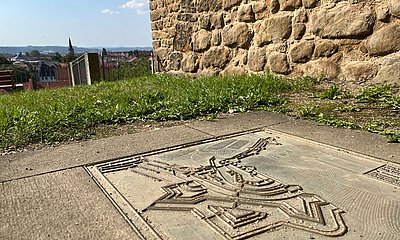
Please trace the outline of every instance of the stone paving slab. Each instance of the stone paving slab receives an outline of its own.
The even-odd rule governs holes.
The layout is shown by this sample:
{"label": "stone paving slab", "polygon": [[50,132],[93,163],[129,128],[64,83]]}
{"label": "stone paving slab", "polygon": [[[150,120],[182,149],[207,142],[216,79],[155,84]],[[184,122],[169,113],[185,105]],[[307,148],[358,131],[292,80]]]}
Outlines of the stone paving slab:
{"label": "stone paving slab", "polygon": [[269,127],[269,128],[304,138],[349,150],[393,162],[400,164],[400,144],[396,143],[388,143],[386,138],[378,134],[370,133],[365,131],[361,131],[348,129],[339,129],[313,122],[301,120],[284,122]]}
{"label": "stone paving slab", "polygon": [[188,126],[195,129],[214,136],[218,136],[225,135],[257,128],[268,127],[285,123],[289,122],[294,120],[294,119],[285,115],[262,111],[258,112],[253,112],[249,113],[230,116],[226,118],[207,121],[196,121],[186,124]]}
{"label": "stone paving slab", "polygon": [[69,168],[120,157],[137,154],[142,152],[151,151],[158,149],[200,140],[211,137],[211,136],[189,127],[182,125],[173,127],[145,132],[97,140],[65,145],[58,147],[45,149],[33,152],[22,153],[0,158],[0,182],[26,177]]}
{"label": "stone paving slab", "polygon": [[[298,185],[304,188],[304,192],[315,194],[344,211],[342,215],[347,227],[347,232],[343,239],[360,239],[399,239],[399,221],[392,216],[400,216],[398,202],[398,187],[387,183],[388,174],[390,179],[397,168],[396,162],[400,163],[400,144],[388,144],[382,136],[365,132],[337,129],[313,123],[266,112],[257,112],[237,115],[211,121],[195,121],[179,126],[140,133],[74,144],[0,157],[0,222],[3,223],[0,228],[0,239],[135,239],[140,232],[120,215],[113,205],[82,169],[85,164],[98,164],[111,159],[118,159],[125,156],[136,156],[153,151],[171,148],[176,151],[162,154],[178,160],[185,156],[185,149],[178,148],[205,141],[211,146],[207,151],[217,156],[227,156],[234,153],[231,149],[237,147],[236,151],[242,150],[250,145],[250,141],[244,145],[244,141],[230,142],[226,137],[221,145],[213,144],[224,135],[251,129],[255,130],[266,129],[272,133],[275,129],[280,132],[302,137],[309,140],[314,140],[313,146],[330,145],[329,149],[345,154],[350,152],[364,153],[372,157],[361,157],[361,169],[360,164],[338,158],[337,164],[322,160],[295,162],[283,157],[266,161],[249,161],[271,178],[286,184]],[[170,228],[160,227],[166,236],[177,231],[184,235],[189,234],[194,239],[204,237],[211,239],[220,239],[219,233],[214,231],[207,234],[203,231],[211,229],[208,223],[196,226],[198,231],[187,233],[190,228],[182,227],[189,221],[182,212],[163,215],[158,214],[154,209],[153,215],[148,212],[148,217],[175,224]],[[283,231],[274,231],[268,236],[272,239],[294,239],[321,239],[321,235],[310,232],[305,233],[290,227],[283,227]],[[229,216],[242,216],[235,220],[241,222],[242,217],[257,218],[254,214],[244,214],[237,211],[231,212]],[[314,166],[326,167],[326,171],[315,171]],[[150,189],[142,188],[140,193],[145,196]],[[151,198],[146,201],[141,201],[145,208]],[[137,181],[142,181],[144,177],[136,176]],[[347,224],[357,219],[359,223]],[[194,166],[195,162],[189,162],[188,166]],[[278,155],[288,153],[280,150]],[[218,208],[211,209],[218,214]],[[353,153],[349,156],[360,156]],[[202,165],[207,167],[207,161]],[[141,225],[146,229],[145,223]]]}
{"label": "stone paving slab", "polygon": [[[243,135],[175,150],[150,153],[89,166],[87,168],[99,184],[114,200],[140,234],[146,239],[319,239],[396,239],[400,234],[400,165],[322,144],[271,130],[267,130]],[[389,168],[388,172],[381,168]]]}
{"label": "stone paving slab", "polygon": [[118,211],[113,206],[106,196],[102,193],[83,168],[79,167],[73,169],[51,173],[44,175],[12,181],[0,184],[0,239],[4,240],[27,239],[25,240],[40,239],[137,239],[137,237],[129,225]]}

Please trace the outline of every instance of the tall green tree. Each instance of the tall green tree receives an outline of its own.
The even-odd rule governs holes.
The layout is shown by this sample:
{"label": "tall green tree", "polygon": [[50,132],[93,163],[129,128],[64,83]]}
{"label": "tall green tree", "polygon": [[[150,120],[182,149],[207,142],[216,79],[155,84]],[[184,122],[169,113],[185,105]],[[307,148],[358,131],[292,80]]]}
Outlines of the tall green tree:
{"label": "tall green tree", "polygon": [[39,51],[37,50],[32,50],[29,54],[30,56],[35,57],[40,56],[41,55]]}

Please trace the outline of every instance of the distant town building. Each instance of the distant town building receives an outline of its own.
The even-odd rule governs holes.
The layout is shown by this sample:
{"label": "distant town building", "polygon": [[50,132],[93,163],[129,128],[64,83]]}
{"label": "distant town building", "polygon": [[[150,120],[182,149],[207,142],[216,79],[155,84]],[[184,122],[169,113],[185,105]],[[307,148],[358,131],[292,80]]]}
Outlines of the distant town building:
{"label": "distant town building", "polygon": [[69,42],[68,53],[68,57],[73,58],[74,58],[75,54],[73,46],[71,40],[71,38],[69,38]]}

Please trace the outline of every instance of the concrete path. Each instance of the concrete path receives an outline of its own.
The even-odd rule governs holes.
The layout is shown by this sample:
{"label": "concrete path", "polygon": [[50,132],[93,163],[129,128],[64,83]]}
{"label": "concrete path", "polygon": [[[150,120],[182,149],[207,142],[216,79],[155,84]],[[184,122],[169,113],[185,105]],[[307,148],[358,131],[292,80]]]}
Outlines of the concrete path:
{"label": "concrete path", "polygon": [[[348,151],[370,161],[366,166],[379,166],[388,165],[398,167],[400,163],[400,144],[387,143],[382,136],[365,132],[327,127],[316,123],[295,119],[286,116],[265,112],[256,112],[226,117],[222,119],[207,121],[195,121],[177,126],[128,135],[65,145],[58,147],[0,157],[0,239],[138,239],[140,235],[121,207],[114,207],[119,203],[109,194],[105,194],[86,171],[84,166],[102,163],[114,159],[119,159],[127,156],[142,155],[157,150],[191,146],[197,143],[214,141],[226,135],[252,130],[264,130],[287,136],[293,136],[308,140],[344,152]],[[343,239],[400,239],[400,193],[399,186],[375,180],[373,189],[381,189],[374,194],[382,204],[382,208],[372,209],[377,216],[383,216],[381,220],[364,218],[385,231],[371,231],[356,224],[349,224]],[[326,196],[342,209],[349,204],[348,200],[335,196],[328,192]],[[312,232],[297,235],[296,239],[318,239],[326,237]],[[372,192],[368,187],[360,185],[353,188],[365,192]],[[316,186],[307,185],[307,177],[303,176],[301,181],[310,188],[318,191]],[[290,239],[292,232],[287,235],[269,235],[273,237]],[[398,218],[384,219],[385,211]],[[222,239],[218,234],[210,236],[203,234],[209,238]],[[369,211],[362,205],[359,211]],[[253,239],[265,239],[260,234]],[[362,222],[363,214],[352,214],[360,217]],[[281,173],[275,172],[278,178]],[[325,180],[321,180],[321,184],[325,184]],[[383,224],[379,222],[391,222]]]}

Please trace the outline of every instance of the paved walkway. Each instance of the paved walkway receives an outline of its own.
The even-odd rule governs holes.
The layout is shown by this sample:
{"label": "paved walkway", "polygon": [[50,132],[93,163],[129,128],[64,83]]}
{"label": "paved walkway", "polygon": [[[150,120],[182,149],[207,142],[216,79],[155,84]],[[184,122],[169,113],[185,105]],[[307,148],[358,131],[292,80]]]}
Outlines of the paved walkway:
{"label": "paved walkway", "polygon": [[[87,165],[99,163],[128,156],[141,155],[157,150],[207,141],[226,135],[257,129],[270,130],[279,135],[294,136],[299,139],[306,139],[323,146],[327,145],[342,152],[350,152],[358,154],[369,161],[368,166],[382,166],[387,165],[398,167],[400,163],[400,145],[387,143],[382,136],[365,132],[333,128],[268,112],[257,112],[226,117],[228,118],[209,121],[196,121],[177,126],[134,134],[72,144],[30,152],[21,153],[0,157],[0,239],[137,239],[138,235],[130,222],[126,220],[126,215],[120,213],[121,208],[116,208],[107,196],[101,190],[85,169]],[[351,200],[334,196],[327,191],[326,198],[334,205],[349,212],[346,233],[342,239],[400,239],[400,191],[398,186],[373,179],[372,185],[377,184],[373,189],[362,185],[354,188],[362,192],[354,192],[354,200],[365,193],[372,193],[376,187],[380,191],[373,193],[381,207],[376,208],[360,207],[359,221],[367,221],[379,230],[373,231],[363,226],[351,222],[352,208],[344,209]],[[305,235],[289,232],[282,235],[269,235],[280,239],[284,238],[289,239],[294,236],[298,239],[321,239],[326,236],[308,231]],[[266,239],[261,235],[256,235],[253,239]],[[317,187],[311,185],[307,188],[318,191]],[[370,214],[375,214],[377,219],[370,220]],[[215,239],[223,238],[219,235],[213,235]],[[357,200],[368,202],[365,197]],[[321,184],[327,182],[321,179]],[[384,216],[395,217],[388,219]],[[279,170],[275,173],[279,177]],[[333,179],[338,176],[329,176]],[[206,236],[201,234],[196,237]]]}

